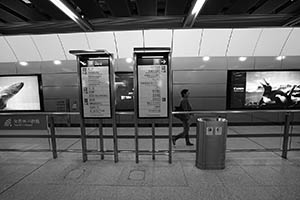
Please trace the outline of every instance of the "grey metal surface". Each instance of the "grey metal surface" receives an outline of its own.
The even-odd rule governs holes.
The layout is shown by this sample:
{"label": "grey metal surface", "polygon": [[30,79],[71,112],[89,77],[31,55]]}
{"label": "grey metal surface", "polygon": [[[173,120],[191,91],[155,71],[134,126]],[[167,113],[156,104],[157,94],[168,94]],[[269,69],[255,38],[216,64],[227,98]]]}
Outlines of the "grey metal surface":
{"label": "grey metal surface", "polygon": [[225,156],[226,148],[227,126],[227,120],[223,118],[198,118],[197,122],[196,157],[196,167],[203,169],[225,169]]}

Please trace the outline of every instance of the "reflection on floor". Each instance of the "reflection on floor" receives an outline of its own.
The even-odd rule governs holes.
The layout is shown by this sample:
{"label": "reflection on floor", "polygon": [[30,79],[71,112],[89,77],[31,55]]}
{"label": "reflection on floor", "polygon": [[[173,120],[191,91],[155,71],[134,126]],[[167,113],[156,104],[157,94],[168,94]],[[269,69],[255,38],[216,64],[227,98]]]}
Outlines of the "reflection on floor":
{"label": "reflection on floor", "polygon": [[[119,162],[115,163],[112,156],[105,155],[105,160],[101,160],[99,155],[88,155],[88,162],[82,163],[81,152],[67,152],[59,153],[58,159],[52,159],[52,152],[0,152],[0,200],[13,200],[30,199],[34,200],[47,199],[106,199],[113,200],[117,199],[132,200],[150,199],[175,200],[179,199],[198,200],[222,199],[235,200],[239,199],[246,200],[300,199],[300,151],[289,151],[287,160],[280,158],[281,138],[257,138],[227,138],[226,166],[225,170],[201,170],[195,167],[195,153],[183,152],[177,150],[192,150],[196,147],[186,147],[182,138],[174,147],[173,160],[172,164],[168,164],[168,155],[157,155],[155,162],[150,155],[141,155],[139,164],[135,164],[135,154],[131,152],[123,152],[119,154]],[[50,147],[47,139],[0,139],[0,148],[21,149],[46,149]],[[282,133],[282,127],[263,126],[259,127],[229,127],[228,134],[271,133]],[[79,139],[58,139],[58,149],[80,149],[81,144]],[[134,150],[134,139],[118,139],[119,150]],[[57,128],[57,134],[79,134],[79,128]],[[156,139],[156,150],[166,150],[168,146],[167,139]],[[151,139],[141,139],[139,143],[140,149],[151,150]],[[99,140],[88,139],[88,149],[99,149]],[[118,135],[125,135],[134,134],[134,130],[129,128],[118,128]],[[293,137],[289,144],[290,148],[300,148],[299,137]],[[156,135],[166,135],[169,131],[164,128],[156,128]],[[105,142],[105,149],[112,150],[112,140],[108,138]],[[141,128],[139,134],[144,135],[151,134],[151,129]],[[96,129],[88,128],[87,134],[98,134]],[[41,134],[41,132],[29,131],[21,131],[25,134]],[[111,129],[104,129],[104,135],[111,135]],[[17,132],[0,131],[0,134],[14,134]],[[299,133],[299,127],[295,126],[292,133]],[[174,128],[174,134],[182,130],[179,128]],[[191,127],[191,135],[195,134],[195,128]]]}

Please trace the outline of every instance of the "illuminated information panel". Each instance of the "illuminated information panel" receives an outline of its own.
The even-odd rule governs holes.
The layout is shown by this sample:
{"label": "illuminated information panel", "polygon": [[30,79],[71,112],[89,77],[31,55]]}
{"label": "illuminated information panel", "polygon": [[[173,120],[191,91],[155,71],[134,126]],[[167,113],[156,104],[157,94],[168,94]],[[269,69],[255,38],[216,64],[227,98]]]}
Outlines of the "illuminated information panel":
{"label": "illuminated information panel", "polygon": [[98,59],[92,59],[85,62],[86,67],[81,67],[82,93],[83,115],[86,118],[111,118],[110,92],[109,69],[108,60]]}
{"label": "illuminated information panel", "polygon": [[156,59],[150,58],[148,59],[141,59],[140,62],[138,61],[137,69],[138,89],[138,117],[143,118],[151,118],[168,117],[168,67],[166,58]]}

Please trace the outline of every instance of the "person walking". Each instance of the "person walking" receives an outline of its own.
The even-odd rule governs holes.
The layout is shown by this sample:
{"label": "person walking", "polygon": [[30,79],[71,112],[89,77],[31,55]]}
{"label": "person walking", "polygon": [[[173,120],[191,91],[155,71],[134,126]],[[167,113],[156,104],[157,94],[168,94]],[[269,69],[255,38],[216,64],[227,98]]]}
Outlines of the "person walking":
{"label": "person walking", "polygon": [[[189,132],[190,124],[191,114],[181,114],[180,120],[182,121],[183,127],[183,132],[182,132],[177,135],[172,137],[172,141],[173,145],[176,145],[176,140],[178,140],[180,138],[185,137],[186,144],[187,146],[191,146],[194,144],[190,142],[189,137]],[[191,111],[192,109],[192,108],[189,102],[189,97],[190,93],[188,89],[184,89],[181,91],[181,95],[182,99],[180,103],[180,107],[182,111]]]}

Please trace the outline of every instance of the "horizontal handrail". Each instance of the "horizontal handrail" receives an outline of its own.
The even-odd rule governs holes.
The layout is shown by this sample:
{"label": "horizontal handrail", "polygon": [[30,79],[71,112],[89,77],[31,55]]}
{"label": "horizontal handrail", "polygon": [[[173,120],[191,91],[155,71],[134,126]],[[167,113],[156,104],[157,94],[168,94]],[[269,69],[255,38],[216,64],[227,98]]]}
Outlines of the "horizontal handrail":
{"label": "horizontal handrail", "polygon": [[[208,110],[202,111],[204,110],[186,111],[172,111],[172,114],[220,114],[231,114],[250,113],[300,113],[300,108],[299,110],[291,109],[293,110],[286,109],[284,110]],[[0,116],[15,115],[78,115],[81,113],[79,112],[0,112]],[[117,115],[134,115],[134,111],[123,111],[121,112],[116,112]]]}
{"label": "horizontal handrail", "polygon": [[291,110],[285,109],[287,110],[222,110],[204,111],[172,111],[172,114],[232,114],[249,113],[295,113],[299,112],[300,114],[300,110]]}
{"label": "horizontal handrail", "polygon": [[81,113],[77,112],[0,112],[0,116],[3,115],[7,116],[8,115],[78,115]]}

